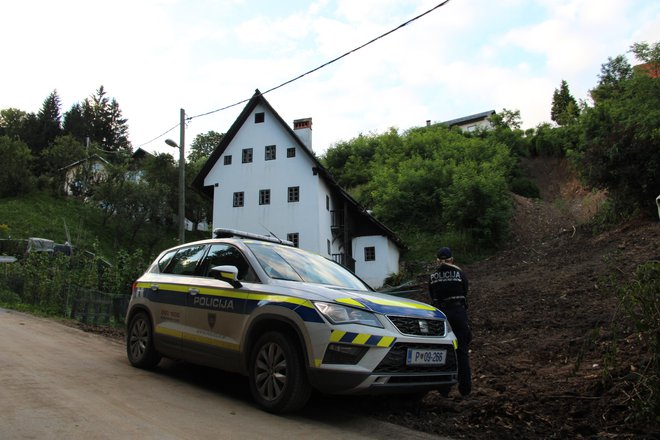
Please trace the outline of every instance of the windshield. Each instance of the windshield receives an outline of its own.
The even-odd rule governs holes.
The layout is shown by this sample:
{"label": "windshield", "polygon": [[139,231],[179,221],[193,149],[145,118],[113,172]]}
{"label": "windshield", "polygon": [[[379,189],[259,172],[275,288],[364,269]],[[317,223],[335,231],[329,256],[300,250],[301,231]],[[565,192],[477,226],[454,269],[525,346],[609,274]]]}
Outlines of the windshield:
{"label": "windshield", "polygon": [[319,255],[308,252],[297,248],[261,242],[248,242],[247,245],[256,257],[264,271],[272,278],[284,280],[322,284],[354,290],[370,290],[365,284],[349,271],[340,265]]}

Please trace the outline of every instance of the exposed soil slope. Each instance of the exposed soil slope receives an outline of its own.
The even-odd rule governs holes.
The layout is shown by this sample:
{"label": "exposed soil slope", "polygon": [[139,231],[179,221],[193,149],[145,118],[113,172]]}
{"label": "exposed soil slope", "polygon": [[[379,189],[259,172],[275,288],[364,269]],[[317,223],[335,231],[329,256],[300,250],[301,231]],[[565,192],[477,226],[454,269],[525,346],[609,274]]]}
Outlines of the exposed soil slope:
{"label": "exposed soil slope", "polygon": [[[474,338],[471,348],[473,375],[473,393],[463,400],[454,393],[448,400],[432,392],[419,404],[397,400],[374,400],[371,405],[375,414],[388,414],[387,419],[423,430],[463,438],[634,438],[658,438],[658,425],[641,427],[625,420],[631,401],[629,385],[622,379],[639,368],[645,355],[638,338],[617,315],[618,303],[610,277],[616,275],[619,283],[625,281],[639,264],[652,260],[660,260],[660,223],[640,220],[627,223],[614,230],[595,235],[580,225],[593,216],[604,194],[584,191],[566,166],[560,161],[534,160],[526,164],[541,188],[542,200],[515,197],[516,211],[512,226],[512,239],[505,250],[486,260],[465,267],[470,283],[470,310]],[[605,362],[615,367],[613,385],[603,386]],[[613,351],[613,339],[619,342],[616,357]],[[625,330],[617,330],[614,321]]]}

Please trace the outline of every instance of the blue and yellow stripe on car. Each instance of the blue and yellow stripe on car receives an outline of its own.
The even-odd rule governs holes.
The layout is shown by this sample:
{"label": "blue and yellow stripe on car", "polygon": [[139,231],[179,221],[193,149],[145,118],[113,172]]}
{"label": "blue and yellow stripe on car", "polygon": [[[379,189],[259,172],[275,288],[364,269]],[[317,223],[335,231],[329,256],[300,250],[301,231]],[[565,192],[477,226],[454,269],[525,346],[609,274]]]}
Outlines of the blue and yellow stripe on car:
{"label": "blue and yellow stripe on car", "polygon": [[366,295],[362,296],[335,299],[337,303],[357,307],[384,314],[392,314],[396,315],[403,314],[414,317],[427,318],[445,319],[446,317],[443,313],[431,305],[418,302],[399,299],[385,298],[374,295]]}
{"label": "blue and yellow stripe on car", "polygon": [[389,336],[381,336],[362,333],[357,333],[338,330],[332,330],[330,337],[330,343],[344,343],[385,348],[390,347],[395,342],[396,338]]}
{"label": "blue and yellow stripe on car", "polygon": [[139,282],[136,287],[141,290],[143,296],[151,301],[174,305],[201,308],[213,308],[204,306],[205,302],[200,302],[200,305],[187,304],[186,298],[192,288],[197,291],[196,297],[211,297],[223,300],[232,301],[232,308],[223,307],[221,312],[249,314],[257,308],[267,305],[273,305],[285,307],[297,313],[306,322],[324,322],[312,303],[308,300],[292,296],[263,293],[265,294],[248,292],[237,290],[212,288],[208,287],[183,284]]}

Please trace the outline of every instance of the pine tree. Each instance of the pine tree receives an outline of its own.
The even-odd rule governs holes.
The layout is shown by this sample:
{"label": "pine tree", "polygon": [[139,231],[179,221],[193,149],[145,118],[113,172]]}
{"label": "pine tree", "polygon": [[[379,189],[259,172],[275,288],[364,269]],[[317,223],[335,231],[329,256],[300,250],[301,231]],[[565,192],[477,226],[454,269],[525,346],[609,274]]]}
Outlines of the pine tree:
{"label": "pine tree", "polygon": [[570,124],[576,120],[579,115],[579,109],[576,100],[570,93],[568,83],[563,79],[559,89],[554,90],[551,111],[551,119],[561,126]]}
{"label": "pine tree", "polygon": [[40,145],[36,146],[39,151],[33,151],[33,153],[39,153],[47,148],[56,138],[62,134],[62,123],[60,98],[59,97],[56,90],[55,89],[44,101],[41,109],[37,115],[40,127]]}
{"label": "pine tree", "polygon": [[[87,98],[80,104],[76,104],[65,114],[64,123],[64,131],[85,144],[88,137],[91,144],[98,145],[104,152],[117,153],[131,153],[131,144],[128,138],[128,130],[127,119],[123,118],[119,105],[115,99],[108,98],[104,87],[100,86],[94,95]],[[109,159],[113,162],[117,155],[112,155]]]}

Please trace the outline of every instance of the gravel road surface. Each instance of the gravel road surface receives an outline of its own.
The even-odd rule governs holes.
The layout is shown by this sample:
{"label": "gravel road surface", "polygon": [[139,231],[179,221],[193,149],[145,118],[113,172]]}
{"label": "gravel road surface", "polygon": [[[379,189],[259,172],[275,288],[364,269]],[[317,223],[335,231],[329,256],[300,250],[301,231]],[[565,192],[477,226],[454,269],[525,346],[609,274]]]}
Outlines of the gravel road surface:
{"label": "gravel road surface", "polygon": [[242,377],[178,362],[163,360],[155,371],[145,371],[134,368],[127,361],[123,343],[101,336],[84,332],[52,320],[0,308],[0,439],[11,439],[286,439],[438,439],[440,438],[342,411],[341,399],[316,396],[304,411],[296,415],[276,416],[257,409],[251,402],[246,380]]}

